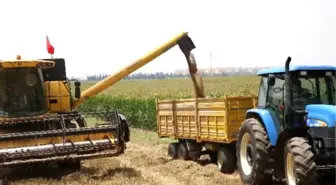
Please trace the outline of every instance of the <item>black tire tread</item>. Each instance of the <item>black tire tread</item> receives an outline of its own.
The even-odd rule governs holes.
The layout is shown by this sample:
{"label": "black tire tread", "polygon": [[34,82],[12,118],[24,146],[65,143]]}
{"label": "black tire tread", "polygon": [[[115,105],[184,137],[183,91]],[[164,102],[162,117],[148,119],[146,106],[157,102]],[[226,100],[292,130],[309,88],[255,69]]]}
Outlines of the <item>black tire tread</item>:
{"label": "black tire tread", "polygon": [[81,167],[81,160],[76,159],[74,160],[67,160],[59,161],[58,163],[58,167],[61,169],[80,169]]}
{"label": "black tire tread", "polygon": [[297,185],[305,185],[316,184],[316,164],[314,160],[314,155],[312,151],[311,150],[312,146],[310,146],[307,140],[303,138],[299,137],[293,137],[287,141],[287,150],[293,154],[295,167],[294,172],[297,179]]}
{"label": "black tire tread", "polygon": [[185,142],[181,142],[183,143],[180,143],[178,149],[178,153],[177,155],[179,159],[185,160],[189,160],[188,150]]}
{"label": "black tire tread", "polygon": [[[252,175],[250,179],[249,178],[247,183],[248,183],[252,185],[263,184],[271,184],[272,182],[273,168],[272,164],[273,160],[270,155],[271,149],[271,144],[269,140],[268,136],[264,128],[260,122],[256,119],[254,118],[250,118],[245,120],[241,128],[245,126],[253,132],[255,140],[256,140],[256,163],[253,170],[252,171]],[[239,151],[240,147],[240,142],[241,141],[237,142],[237,148]],[[240,152],[236,152],[237,156],[237,160],[239,157]],[[239,134],[238,137],[239,139]]]}
{"label": "black tire tread", "polygon": [[169,156],[173,159],[176,159],[178,157],[177,154],[178,149],[179,145],[179,143],[175,142],[171,143],[170,143],[168,147],[168,151],[167,152]]}
{"label": "black tire tread", "polygon": [[217,152],[212,151],[211,150],[209,154],[210,162],[210,163],[215,164],[216,164],[217,160]]}
{"label": "black tire tread", "polygon": [[[222,168],[219,170],[223,173],[233,173],[235,171],[236,163],[236,158],[232,150],[229,149],[225,147],[221,147],[218,152],[223,152],[225,156],[226,160],[224,163],[223,165],[222,163]],[[218,158],[218,153],[217,156]]]}

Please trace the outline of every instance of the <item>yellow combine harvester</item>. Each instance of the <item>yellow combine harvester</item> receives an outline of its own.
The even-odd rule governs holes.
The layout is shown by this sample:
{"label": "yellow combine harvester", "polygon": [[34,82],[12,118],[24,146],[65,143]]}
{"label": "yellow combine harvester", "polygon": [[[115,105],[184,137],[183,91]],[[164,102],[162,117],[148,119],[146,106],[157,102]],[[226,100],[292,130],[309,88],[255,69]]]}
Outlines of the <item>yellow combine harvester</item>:
{"label": "yellow combine harvester", "polygon": [[[186,57],[190,68],[193,73],[193,79],[200,80],[197,76],[197,71],[193,70],[194,60],[190,51],[196,47],[188,36],[186,32],[177,35],[168,41],[134,62],[125,68],[101,81],[81,93],[80,88],[80,82],[75,81],[74,86],[76,95],[72,96],[71,85],[66,75],[65,64],[65,60],[61,58],[54,59],[30,60],[24,60],[18,55],[15,61],[0,61],[0,167],[11,167],[19,165],[46,162],[57,162],[60,166],[71,167],[80,167],[80,160],[85,159],[101,157],[115,156],[123,153],[130,138],[129,130],[127,121],[124,116],[116,111],[97,112],[81,113],[76,111],[76,107],[82,103],[87,99],[94,96],[99,93],[167,51],[176,45],[178,45]],[[89,116],[96,117],[103,120],[103,123],[93,123]]]}

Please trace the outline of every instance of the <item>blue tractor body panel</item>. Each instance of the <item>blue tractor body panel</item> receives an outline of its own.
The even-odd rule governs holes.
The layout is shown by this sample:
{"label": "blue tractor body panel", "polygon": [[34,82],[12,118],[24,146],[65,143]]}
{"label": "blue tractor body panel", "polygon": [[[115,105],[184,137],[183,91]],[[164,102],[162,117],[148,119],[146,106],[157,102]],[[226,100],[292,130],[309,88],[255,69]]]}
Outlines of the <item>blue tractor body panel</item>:
{"label": "blue tractor body panel", "polygon": [[335,127],[336,119],[336,106],[334,105],[313,104],[312,104],[306,106],[306,110],[308,113],[307,118],[307,126],[312,127],[317,127],[318,125],[318,121],[323,121],[326,125],[327,123],[327,127]]}
{"label": "blue tractor body panel", "polygon": [[[290,68],[289,68],[291,72],[295,71],[312,70],[332,71],[336,71],[336,66],[322,65],[315,66],[313,65],[308,66],[302,65],[292,65],[294,66],[290,66]],[[264,69],[257,72],[257,75],[261,76],[262,75],[272,74],[279,73],[285,73],[285,68],[283,67],[278,67],[276,68]]]}
{"label": "blue tractor body panel", "polygon": [[254,113],[258,115],[260,115],[259,116],[263,122],[264,125],[269,138],[272,146],[276,146],[277,141],[279,133],[280,133],[280,125],[275,115],[267,110],[263,109],[251,109],[247,111],[247,114]]}

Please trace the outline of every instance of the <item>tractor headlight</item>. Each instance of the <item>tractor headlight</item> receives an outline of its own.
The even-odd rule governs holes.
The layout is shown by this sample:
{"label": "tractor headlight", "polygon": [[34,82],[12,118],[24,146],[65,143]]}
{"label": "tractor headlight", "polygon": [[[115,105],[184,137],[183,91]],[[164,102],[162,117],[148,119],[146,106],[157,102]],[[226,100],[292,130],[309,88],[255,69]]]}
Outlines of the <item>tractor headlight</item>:
{"label": "tractor headlight", "polygon": [[328,126],[327,123],[324,122],[324,121],[312,119],[308,119],[307,122],[307,126],[310,127],[326,127]]}

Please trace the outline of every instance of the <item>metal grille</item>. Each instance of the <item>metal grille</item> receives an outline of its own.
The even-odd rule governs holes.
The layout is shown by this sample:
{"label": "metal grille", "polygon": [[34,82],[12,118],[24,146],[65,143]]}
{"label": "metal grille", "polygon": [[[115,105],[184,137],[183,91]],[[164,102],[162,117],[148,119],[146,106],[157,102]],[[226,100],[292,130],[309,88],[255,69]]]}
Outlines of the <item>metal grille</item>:
{"label": "metal grille", "polygon": [[[62,137],[64,142],[58,143],[54,143],[38,146],[27,146],[12,148],[4,148],[0,149],[0,166],[13,166],[37,162],[44,162],[62,160],[72,158],[83,159],[118,155],[123,152],[125,145],[121,136],[121,125],[117,111],[112,111],[110,112],[87,112],[83,114],[80,114],[76,112],[54,115],[50,114],[36,117],[7,119],[0,120],[0,126],[3,128],[10,127],[14,127],[18,125],[34,124],[37,128],[39,124],[48,123],[59,123],[60,127],[56,129],[17,132],[13,133],[8,133],[0,135],[0,143],[5,142],[17,142],[19,143],[26,140],[34,140],[51,137]],[[112,134],[115,138],[103,138],[99,140],[88,140],[77,142],[71,142],[68,138],[69,136],[73,136],[93,134],[103,134],[105,133]],[[75,128],[69,128],[69,122],[74,120],[81,120],[85,123],[82,127],[78,126]],[[93,118],[96,120],[101,120],[101,122],[87,123],[88,120]]]}

